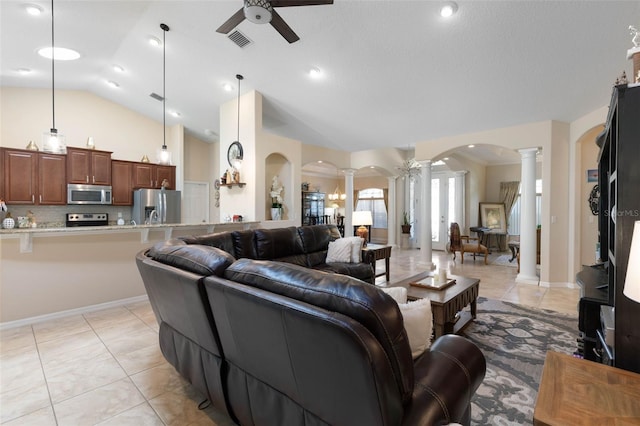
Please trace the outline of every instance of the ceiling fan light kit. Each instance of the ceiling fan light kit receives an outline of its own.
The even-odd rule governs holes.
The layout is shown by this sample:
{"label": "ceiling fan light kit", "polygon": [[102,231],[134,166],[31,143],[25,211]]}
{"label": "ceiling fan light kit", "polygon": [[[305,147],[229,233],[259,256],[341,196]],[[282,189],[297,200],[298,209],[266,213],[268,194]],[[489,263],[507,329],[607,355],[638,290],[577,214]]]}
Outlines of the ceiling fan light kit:
{"label": "ceiling fan light kit", "polygon": [[216,31],[220,33],[227,34],[246,19],[253,23],[260,24],[270,23],[289,43],[293,43],[299,40],[298,36],[274,9],[278,7],[325,5],[333,4],[333,0],[243,0],[245,5],[219,27]]}

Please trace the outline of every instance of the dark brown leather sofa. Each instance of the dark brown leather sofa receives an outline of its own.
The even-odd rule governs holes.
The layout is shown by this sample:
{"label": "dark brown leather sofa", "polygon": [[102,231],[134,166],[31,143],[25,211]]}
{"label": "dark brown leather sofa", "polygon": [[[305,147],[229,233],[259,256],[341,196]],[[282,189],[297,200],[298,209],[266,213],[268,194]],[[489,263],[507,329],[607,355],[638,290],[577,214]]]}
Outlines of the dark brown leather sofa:
{"label": "dark brown leather sofa", "polygon": [[165,357],[185,379],[241,425],[438,425],[453,422],[469,424],[471,398],[483,379],[486,367],[484,356],[474,344],[459,336],[447,335],[437,339],[429,350],[416,360],[412,359],[401,314],[396,303],[376,287],[348,276],[320,271],[296,264],[267,260],[237,259],[222,248],[173,240],[139,253],[136,260],[153,308],[160,325],[160,347]]}

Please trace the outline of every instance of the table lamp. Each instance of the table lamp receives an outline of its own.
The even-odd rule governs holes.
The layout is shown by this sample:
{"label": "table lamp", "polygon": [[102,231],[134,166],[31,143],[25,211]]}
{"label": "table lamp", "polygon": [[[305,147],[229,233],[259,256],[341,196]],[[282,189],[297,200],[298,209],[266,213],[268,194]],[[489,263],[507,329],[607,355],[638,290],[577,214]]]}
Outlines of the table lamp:
{"label": "table lamp", "polygon": [[359,226],[356,231],[356,235],[364,239],[364,246],[366,246],[368,238],[368,230],[367,225],[369,226],[373,224],[372,215],[371,211],[354,211],[352,215],[352,225]]}
{"label": "table lamp", "polygon": [[631,246],[625,280],[623,294],[627,297],[636,302],[640,303],[640,221],[636,221],[634,225],[634,229],[631,242]]}

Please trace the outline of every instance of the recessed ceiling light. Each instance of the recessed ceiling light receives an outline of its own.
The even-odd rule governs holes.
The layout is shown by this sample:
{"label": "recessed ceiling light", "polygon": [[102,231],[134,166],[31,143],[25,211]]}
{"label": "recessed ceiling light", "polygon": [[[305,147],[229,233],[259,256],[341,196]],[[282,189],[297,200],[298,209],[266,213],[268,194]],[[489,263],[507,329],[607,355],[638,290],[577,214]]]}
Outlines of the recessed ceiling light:
{"label": "recessed ceiling light", "polygon": [[441,17],[448,18],[454,15],[457,11],[458,7],[456,3],[454,2],[447,2],[441,7],[440,12]]}
{"label": "recessed ceiling light", "polygon": [[443,161],[448,161],[449,159],[449,157],[445,157],[444,156]]}
{"label": "recessed ceiling light", "polygon": [[320,69],[316,67],[314,67],[309,70],[309,76],[312,78],[316,79],[321,77],[322,73]]}
{"label": "recessed ceiling light", "polygon": [[60,47],[54,47],[56,48],[49,47],[45,47],[38,50],[38,54],[48,59],[63,60],[75,60],[80,58],[80,54],[76,51],[71,49]]}
{"label": "recessed ceiling light", "polygon": [[115,64],[112,67],[112,68],[115,72],[122,73],[124,72],[124,68],[122,66]]}
{"label": "recessed ceiling light", "polygon": [[106,81],[106,84],[113,88],[118,88],[120,87],[118,83],[110,80]]}
{"label": "recessed ceiling light", "polygon": [[149,44],[150,44],[155,47],[160,47],[162,44],[162,42],[157,38],[153,36],[150,36],[148,40]]}
{"label": "recessed ceiling light", "polygon": [[25,6],[25,8],[28,14],[35,16],[40,16],[38,15],[42,14],[43,10],[40,6],[31,4],[29,4]]}
{"label": "recessed ceiling light", "polygon": [[169,112],[170,114],[171,115],[175,117],[179,117],[182,115],[179,112],[175,111],[171,111]]}
{"label": "recessed ceiling light", "polygon": [[322,160],[318,160],[317,163],[323,163],[323,161]]}
{"label": "recessed ceiling light", "polygon": [[32,70],[28,68],[19,68],[15,71],[18,72],[20,74],[24,75],[28,74],[32,72]]}
{"label": "recessed ceiling light", "polygon": [[229,83],[224,83],[222,86],[225,91],[231,91],[233,90],[233,86]]}
{"label": "recessed ceiling light", "polygon": [[476,146],[472,144],[470,144],[469,143],[468,148],[473,148]]}
{"label": "recessed ceiling light", "polygon": [[375,169],[375,166],[370,166],[371,169]]}

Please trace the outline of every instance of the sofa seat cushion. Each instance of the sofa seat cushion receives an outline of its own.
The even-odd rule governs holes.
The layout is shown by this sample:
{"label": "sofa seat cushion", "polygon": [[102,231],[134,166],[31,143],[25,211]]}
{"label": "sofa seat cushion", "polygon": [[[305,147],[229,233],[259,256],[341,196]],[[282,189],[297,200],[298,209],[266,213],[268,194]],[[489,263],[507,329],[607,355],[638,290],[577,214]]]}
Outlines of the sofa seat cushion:
{"label": "sofa seat cushion", "polygon": [[322,271],[328,273],[333,273],[345,275],[356,278],[363,281],[370,282],[373,275],[373,271],[371,265],[364,263],[324,263],[314,265],[311,269]]}
{"label": "sofa seat cushion", "polygon": [[195,244],[187,244],[183,241],[174,239],[155,244],[149,251],[148,255],[156,261],[194,273],[205,276],[214,275],[223,276],[225,269],[235,261],[235,258],[223,250],[213,247]]}
{"label": "sofa seat cushion", "polygon": [[[254,261],[247,259],[240,259],[226,269],[224,277],[230,280],[315,305],[327,310],[340,313],[356,320],[371,332],[378,341],[386,353],[392,368],[403,401],[408,401],[413,390],[413,367],[410,349],[401,314],[396,303],[375,287],[346,275],[324,273],[319,271],[284,263],[268,261]],[[361,266],[364,264],[345,264],[353,266]]]}

